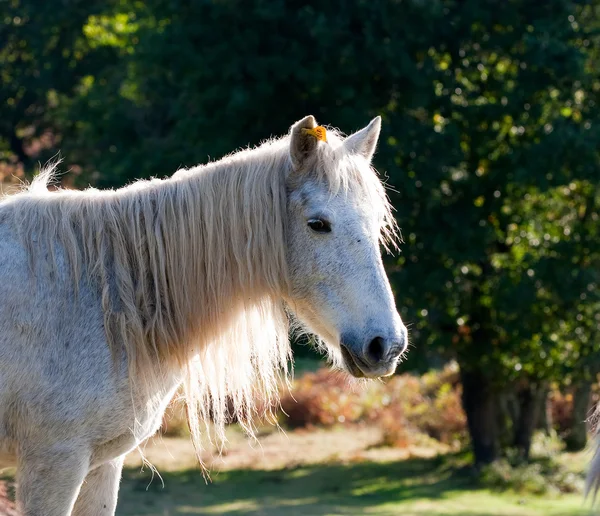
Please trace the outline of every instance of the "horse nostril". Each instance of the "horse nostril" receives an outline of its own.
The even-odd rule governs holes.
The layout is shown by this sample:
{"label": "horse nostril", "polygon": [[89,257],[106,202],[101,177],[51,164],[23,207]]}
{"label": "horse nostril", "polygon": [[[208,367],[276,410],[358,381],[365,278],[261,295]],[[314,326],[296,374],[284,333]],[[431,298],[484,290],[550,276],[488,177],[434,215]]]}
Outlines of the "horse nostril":
{"label": "horse nostril", "polygon": [[384,339],[380,337],[376,337],[367,345],[367,356],[372,362],[377,363],[381,361],[384,355],[385,350],[384,349]]}

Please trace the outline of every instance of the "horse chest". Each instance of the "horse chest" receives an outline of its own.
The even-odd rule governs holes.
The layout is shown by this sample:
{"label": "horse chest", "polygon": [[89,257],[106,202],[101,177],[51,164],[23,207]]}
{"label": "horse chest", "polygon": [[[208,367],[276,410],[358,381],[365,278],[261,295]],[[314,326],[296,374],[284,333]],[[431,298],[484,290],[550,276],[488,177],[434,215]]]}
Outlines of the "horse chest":
{"label": "horse chest", "polygon": [[[161,426],[163,415],[179,384],[175,382],[170,388],[152,398],[137,401],[126,410],[121,409],[120,413],[115,414],[115,421],[119,425],[111,431],[106,433],[105,439],[95,445],[92,454],[92,466],[108,461],[130,452],[156,433]],[[118,432],[113,431],[118,427]]]}

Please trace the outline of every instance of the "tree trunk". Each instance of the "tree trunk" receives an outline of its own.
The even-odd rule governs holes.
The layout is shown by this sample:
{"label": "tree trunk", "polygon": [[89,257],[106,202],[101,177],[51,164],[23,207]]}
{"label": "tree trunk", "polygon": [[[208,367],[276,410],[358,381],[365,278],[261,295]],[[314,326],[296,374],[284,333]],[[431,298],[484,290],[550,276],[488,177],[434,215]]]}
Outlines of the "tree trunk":
{"label": "tree trunk", "polygon": [[547,391],[545,384],[533,383],[527,382],[518,389],[516,394],[519,406],[519,414],[514,426],[514,446],[518,449],[520,457],[527,460],[529,457],[533,433],[537,426],[541,407]]}
{"label": "tree trunk", "polygon": [[582,381],[576,385],[573,395],[573,410],[570,425],[571,427],[565,439],[566,447],[568,451],[578,451],[584,449],[587,443],[587,431],[586,420],[588,417],[588,411],[590,407],[590,400],[592,383],[588,381]]}
{"label": "tree trunk", "polygon": [[462,395],[462,402],[465,412],[475,460],[475,465],[479,466],[491,463],[498,457],[498,436],[497,395],[484,371],[466,370],[461,369]]}
{"label": "tree trunk", "polygon": [[499,449],[502,450],[513,445],[512,438],[514,432],[513,430],[516,419],[516,414],[515,410],[517,409],[513,393],[504,391],[498,395],[497,404],[497,412],[498,428],[497,432]]}
{"label": "tree trunk", "polygon": [[549,398],[549,391],[547,387],[540,399],[540,404],[538,418],[538,423],[536,427],[539,430],[541,430],[547,434],[545,435],[550,435],[553,427],[551,404]]}

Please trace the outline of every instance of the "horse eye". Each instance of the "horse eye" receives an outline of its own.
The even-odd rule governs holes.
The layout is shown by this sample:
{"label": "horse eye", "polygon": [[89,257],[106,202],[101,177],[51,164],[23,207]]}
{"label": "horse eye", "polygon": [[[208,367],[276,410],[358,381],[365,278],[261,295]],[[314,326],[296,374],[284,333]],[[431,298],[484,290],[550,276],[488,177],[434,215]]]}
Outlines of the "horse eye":
{"label": "horse eye", "polygon": [[312,219],[308,221],[308,226],[314,231],[320,233],[327,233],[331,232],[331,227],[328,222],[321,219]]}

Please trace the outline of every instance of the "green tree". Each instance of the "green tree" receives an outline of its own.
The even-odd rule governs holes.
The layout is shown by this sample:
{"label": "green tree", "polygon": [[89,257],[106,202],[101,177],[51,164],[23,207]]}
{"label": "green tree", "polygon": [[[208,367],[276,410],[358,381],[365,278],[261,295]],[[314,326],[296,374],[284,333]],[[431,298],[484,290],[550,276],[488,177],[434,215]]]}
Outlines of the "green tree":
{"label": "green tree", "polygon": [[111,62],[112,54],[104,49],[94,54],[82,32],[82,28],[92,14],[109,6],[111,2],[87,1],[70,1],[58,7],[55,3],[30,0],[5,0],[0,2],[2,18],[0,29],[0,95],[2,101],[2,115],[0,119],[0,159],[7,160],[16,158],[27,166],[32,167],[33,156],[47,159],[61,145],[58,120],[53,117],[53,109],[57,104],[59,96],[74,95],[83,77],[92,72],[101,70],[103,63]]}
{"label": "green tree", "polygon": [[[567,369],[580,375],[581,357],[597,354],[598,344],[592,338],[599,322],[591,315],[598,304],[597,288],[599,259],[596,223],[590,223],[598,209],[598,78],[587,68],[592,37],[577,19],[583,14],[582,3],[554,1],[542,6],[524,2],[487,3],[488,15],[483,17],[482,9],[467,10],[469,3],[459,3],[448,14],[448,24],[457,30],[439,50],[429,50],[438,72],[434,82],[440,101],[421,115],[424,121],[429,120],[434,130],[428,139],[415,137],[413,154],[401,154],[401,164],[414,179],[412,189],[406,183],[397,202],[400,216],[412,222],[408,236],[411,245],[396,279],[422,316],[417,328],[430,344],[456,356],[461,366],[463,400],[477,462],[486,463],[496,458],[499,450],[499,399],[504,393],[517,391],[521,407],[510,444],[515,444],[526,458],[535,422],[534,400],[546,381],[562,377]],[[587,319],[586,327],[574,323],[578,315]]]}

